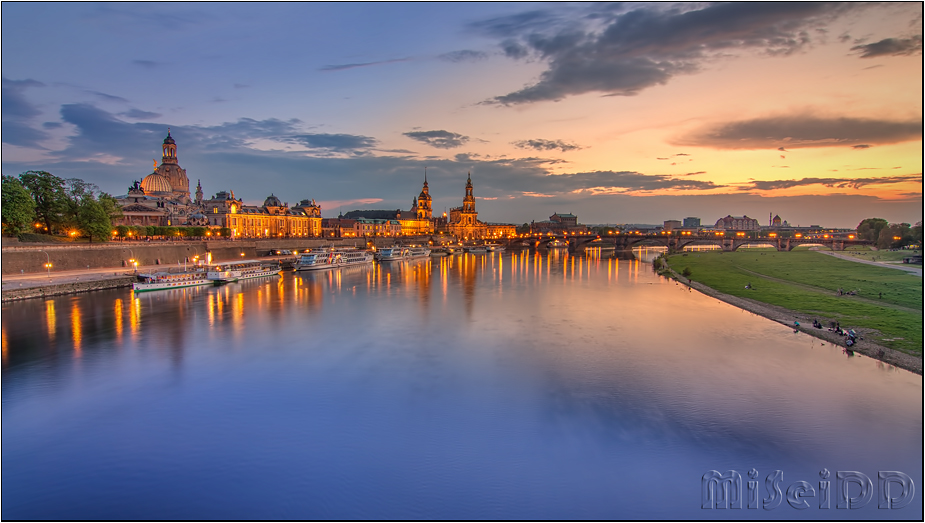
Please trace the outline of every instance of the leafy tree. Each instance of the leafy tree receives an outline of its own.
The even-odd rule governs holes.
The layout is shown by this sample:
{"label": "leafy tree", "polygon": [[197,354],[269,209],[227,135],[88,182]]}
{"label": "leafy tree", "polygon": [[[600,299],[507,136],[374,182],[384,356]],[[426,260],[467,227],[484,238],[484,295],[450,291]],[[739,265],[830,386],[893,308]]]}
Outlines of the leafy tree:
{"label": "leafy tree", "polygon": [[27,171],[19,176],[21,183],[30,193],[35,203],[35,211],[38,220],[44,224],[45,230],[49,235],[59,227],[62,215],[66,210],[65,203],[67,199],[64,180],[45,171]]}
{"label": "leafy tree", "polygon": [[858,225],[857,230],[858,238],[875,242],[879,242],[879,239],[883,230],[890,226],[886,219],[878,218],[869,218],[864,220]]}
{"label": "leafy tree", "polygon": [[60,225],[66,229],[81,229],[81,219],[80,215],[82,208],[88,200],[94,200],[98,189],[95,185],[76,178],[64,179],[63,190],[65,198],[62,203],[63,210],[60,216]]}
{"label": "leafy tree", "polygon": [[35,217],[35,203],[29,192],[16,177],[9,176],[2,176],[2,228],[5,233],[15,235],[31,230],[33,221]]}
{"label": "leafy tree", "polygon": [[877,246],[882,249],[891,248],[900,248],[906,245],[913,243],[913,232],[909,223],[898,223],[890,225],[886,228],[882,230],[877,241]]}
{"label": "leafy tree", "polygon": [[230,237],[231,235],[231,229],[227,227],[221,227],[219,230],[219,235],[222,237]]}
{"label": "leafy tree", "polygon": [[116,235],[121,238],[125,238],[128,234],[129,231],[131,230],[130,227],[124,225],[120,225],[115,227]]}
{"label": "leafy tree", "polygon": [[108,216],[102,204],[91,197],[85,197],[79,209],[78,214],[78,227],[84,235],[89,236],[91,243],[95,237],[99,240],[105,241],[108,240],[112,226]]}
{"label": "leafy tree", "polygon": [[123,216],[122,210],[116,198],[109,194],[101,191],[98,196],[98,201],[103,207],[104,211],[109,217],[110,221],[114,223]]}
{"label": "leafy tree", "polygon": [[913,241],[918,244],[921,245],[923,241],[923,222],[921,221],[916,223],[912,228]]}

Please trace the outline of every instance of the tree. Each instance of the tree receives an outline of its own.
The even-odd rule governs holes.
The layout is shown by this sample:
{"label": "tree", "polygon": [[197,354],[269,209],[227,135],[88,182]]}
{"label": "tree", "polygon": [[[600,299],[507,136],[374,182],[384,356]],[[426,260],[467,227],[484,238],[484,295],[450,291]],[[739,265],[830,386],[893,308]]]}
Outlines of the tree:
{"label": "tree", "polygon": [[913,232],[909,223],[895,223],[882,230],[876,244],[880,249],[891,248],[900,248],[906,245],[913,243]]}
{"label": "tree", "polygon": [[98,200],[112,223],[114,223],[123,216],[122,211],[117,199],[108,193],[100,192],[98,196]]}
{"label": "tree", "polygon": [[880,218],[869,218],[864,220],[858,225],[857,230],[858,238],[874,242],[878,242],[881,235],[881,232],[889,226],[887,220]]}
{"label": "tree", "polygon": [[16,177],[9,176],[2,176],[2,226],[4,234],[17,235],[32,229],[32,224],[35,217],[35,203],[29,192]]}
{"label": "tree", "polygon": [[923,239],[923,222],[921,221],[916,223],[912,228],[913,241],[921,246]]}
{"label": "tree", "polygon": [[61,215],[66,211],[65,204],[67,197],[65,190],[64,180],[45,171],[27,171],[19,176],[20,182],[30,193],[35,204],[35,210],[37,219],[44,224],[45,231],[49,234],[53,233],[60,225]]}
{"label": "tree", "polygon": [[78,211],[78,227],[84,235],[89,236],[91,243],[95,237],[99,240],[105,241],[108,240],[112,226],[108,216],[102,204],[91,197],[85,197]]}

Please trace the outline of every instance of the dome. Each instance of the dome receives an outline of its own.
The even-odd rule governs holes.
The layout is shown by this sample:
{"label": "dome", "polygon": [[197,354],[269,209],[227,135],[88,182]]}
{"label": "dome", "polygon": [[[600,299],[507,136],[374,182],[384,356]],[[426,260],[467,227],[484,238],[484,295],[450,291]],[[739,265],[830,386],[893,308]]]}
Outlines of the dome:
{"label": "dome", "polygon": [[273,206],[277,207],[281,207],[283,206],[281,202],[276,196],[272,194],[265,200],[264,205],[265,207],[269,207]]}
{"label": "dome", "polygon": [[168,136],[164,139],[163,143],[166,144],[174,144],[176,143],[174,139],[171,137],[170,132],[169,130],[168,132]]}
{"label": "dome", "polygon": [[142,180],[141,185],[142,189],[148,194],[168,193],[172,192],[172,186],[167,178],[157,173],[151,173]]}

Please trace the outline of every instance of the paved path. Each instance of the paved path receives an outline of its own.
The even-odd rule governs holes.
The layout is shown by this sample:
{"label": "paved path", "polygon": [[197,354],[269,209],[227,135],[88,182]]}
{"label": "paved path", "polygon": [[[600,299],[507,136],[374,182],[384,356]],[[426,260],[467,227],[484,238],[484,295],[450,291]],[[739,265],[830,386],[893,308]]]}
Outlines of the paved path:
{"label": "paved path", "polygon": [[910,266],[905,264],[881,262],[877,262],[861,259],[856,257],[835,252],[820,251],[819,252],[826,255],[833,256],[838,258],[861,263],[883,267],[902,270],[906,271],[921,277],[923,276],[923,269]]}

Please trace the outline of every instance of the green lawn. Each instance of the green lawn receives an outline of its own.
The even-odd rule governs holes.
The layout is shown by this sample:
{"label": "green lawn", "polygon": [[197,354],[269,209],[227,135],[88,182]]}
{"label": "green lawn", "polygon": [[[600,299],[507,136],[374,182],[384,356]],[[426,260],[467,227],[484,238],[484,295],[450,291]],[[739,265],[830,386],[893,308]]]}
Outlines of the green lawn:
{"label": "green lawn", "polygon": [[[725,293],[775,305],[810,315],[817,315],[822,322],[837,320],[844,327],[862,327],[876,329],[881,335],[871,337],[882,344],[911,354],[922,355],[923,278],[902,271],[843,260],[812,251],[781,252],[773,251],[739,251],[735,252],[691,252],[669,256],[669,265],[678,273],[689,267],[692,279]],[[837,296],[836,291],[840,288],[846,291],[858,291],[858,296]],[[744,289],[750,282],[753,289]]]}
{"label": "green lawn", "polygon": [[846,251],[840,254],[846,254],[863,260],[874,261],[900,261],[905,257],[915,254],[921,255],[923,251],[908,250],[886,251]]}

